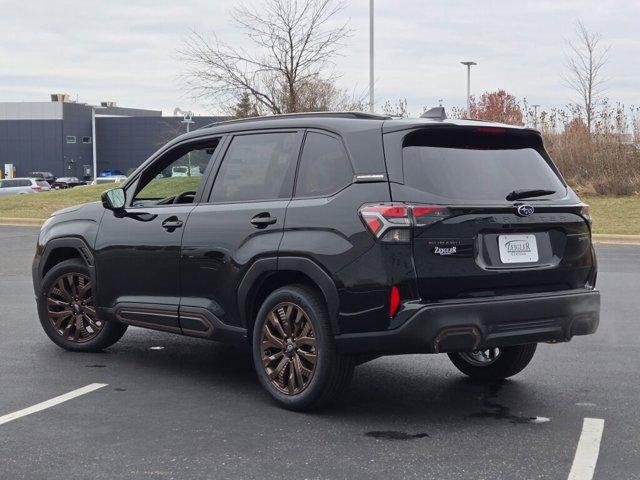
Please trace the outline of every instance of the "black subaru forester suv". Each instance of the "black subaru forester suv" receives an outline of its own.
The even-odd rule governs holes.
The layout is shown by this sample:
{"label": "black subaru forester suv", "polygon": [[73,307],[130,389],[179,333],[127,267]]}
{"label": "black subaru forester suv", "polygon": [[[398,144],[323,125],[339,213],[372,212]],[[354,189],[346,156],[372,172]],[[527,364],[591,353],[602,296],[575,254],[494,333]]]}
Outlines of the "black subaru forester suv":
{"label": "black subaru forester suv", "polygon": [[129,325],[226,342],[249,342],[259,382],[280,405],[297,411],[334,400],[351,380],[355,365],[381,355],[446,352],[458,370],[476,379],[491,380],[513,376],[529,364],[539,342],[562,342],[597,331],[600,299],[595,287],[597,265],[591,240],[589,210],[566,184],[546,152],[536,130],[470,120],[449,120],[436,109],[420,119],[396,119],[364,113],[317,113],[275,116],[214,124],[174,139],[136,170],[121,187],[104,193],[101,201],[57,211],[42,227],[32,271],[40,321],[49,338],[65,349],[84,352],[105,349],[120,339]]}

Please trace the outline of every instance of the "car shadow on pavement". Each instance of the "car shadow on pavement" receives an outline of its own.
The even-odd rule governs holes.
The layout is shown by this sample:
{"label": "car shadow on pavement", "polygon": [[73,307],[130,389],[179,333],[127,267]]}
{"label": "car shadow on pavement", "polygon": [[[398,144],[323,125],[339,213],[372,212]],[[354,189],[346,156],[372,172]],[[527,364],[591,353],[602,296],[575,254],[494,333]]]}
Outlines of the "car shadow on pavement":
{"label": "car shadow on pavement", "polygon": [[[408,422],[444,422],[462,417],[470,421],[488,419],[515,424],[535,422],[541,412],[548,409],[538,403],[535,386],[519,378],[490,383],[471,380],[451,368],[442,368],[442,363],[430,355],[390,358],[373,361],[356,368],[353,382],[341,401],[313,414],[353,422],[365,422],[376,419],[383,415],[390,419],[397,417]],[[132,329],[121,342],[102,354],[87,355],[83,365],[89,369],[104,365],[106,370],[122,369],[135,373],[136,377],[161,377],[169,389],[173,381],[185,382],[191,379],[200,387],[215,389],[232,397],[236,394],[248,395],[255,403],[273,406],[260,387],[254,372],[249,349],[243,346],[233,346],[212,342]]]}
{"label": "car shadow on pavement", "polygon": [[[471,423],[482,419],[490,419],[508,424],[538,423],[542,417],[537,415],[548,410],[547,406],[539,403],[539,397],[536,393],[537,386],[529,383],[523,378],[489,382],[472,380],[453,370],[449,371],[437,368],[430,372],[433,356],[411,356],[411,364],[405,362],[393,367],[388,361],[378,365],[374,363],[363,366],[360,372],[356,372],[356,377],[343,403],[328,410],[324,413],[336,419],[374,421],[384,415],[389,419],[396,418],[402,422],[445,423],[463,418]],[[423,368],[422,372],[416,369],[412,362],[419,363]]]}

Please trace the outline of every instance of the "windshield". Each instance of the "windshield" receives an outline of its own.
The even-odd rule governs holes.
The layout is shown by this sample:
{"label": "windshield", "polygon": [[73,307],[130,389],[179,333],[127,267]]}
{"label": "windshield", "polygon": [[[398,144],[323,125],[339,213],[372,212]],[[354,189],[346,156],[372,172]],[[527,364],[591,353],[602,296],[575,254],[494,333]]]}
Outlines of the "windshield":
{"label": "windshield", "polygon": [[403,148],[403,171],[406,186],[428,193],[436,202],[447,203],[505,203],[505,197],[515,190],[547,190],[555,193],[536,197],[535,201],[540,201],[565,197],[566,189],[560,178],[541,154],[537,148],[525,146],[519,147],[511,142],[503,146],[498,141],[490,145],[478,145],[466,138],[464,143],[460,145],[433,146],[416,142]]}

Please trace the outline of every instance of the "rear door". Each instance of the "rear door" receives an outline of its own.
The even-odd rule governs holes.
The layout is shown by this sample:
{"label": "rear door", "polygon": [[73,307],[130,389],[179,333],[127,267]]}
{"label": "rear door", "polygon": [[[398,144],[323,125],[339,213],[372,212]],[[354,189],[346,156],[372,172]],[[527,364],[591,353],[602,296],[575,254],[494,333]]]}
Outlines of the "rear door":
{"label": "rear door", "polygon": [[180,277],[182,289],[180,320],[183,332],[193,335],[208,336],[217,319],[230,326],[241,326],[238,300],[238,287],[248,268],[259,258],[276,258],[282,237],[286,210],[291,198],[302,132],[295,130],[243,133],[230,137],[223,148],[224,153],[216,175],[211,176],[209,198],[194,208],[187,221],[182,242]]}
{"label": "rear door", "polygon": [[584,287],[589,280],[593,264],[589,225],[584,217],[583,206],[561,178],[543,148],[539,136],[527,131],[487,127],[473,128],[459,128],[417,130],[405,136],[402,143],[402,170],[404,183],[391,183],[392,200],[415,204],[413,236],[414,258],[419,290],[423,298],[431,300],[564,290]]}

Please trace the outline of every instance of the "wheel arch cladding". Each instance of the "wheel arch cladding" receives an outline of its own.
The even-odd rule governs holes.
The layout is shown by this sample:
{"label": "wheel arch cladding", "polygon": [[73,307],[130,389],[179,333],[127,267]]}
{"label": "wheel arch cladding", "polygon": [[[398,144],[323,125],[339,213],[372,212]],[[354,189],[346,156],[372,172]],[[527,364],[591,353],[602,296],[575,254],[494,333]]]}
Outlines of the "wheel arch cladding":
{"label": "wheel arch cladding", "polygon": [[312,288],[321,294],[327,306],[333,333],[338,334],[338,322],[339,300],[337,288],[329,275],[318,265],[310,259],[298,257],[282,257],[278,259],[263,259],[256,261],[248,271],[242,281],[238,290],[238,304],[241,317],[241,324],[245,327],[250,338],[255,317],[260,307],[269,294],[282,286],[294,284],[302,284]]}
{"label": "wheel arch cladding", "polygon": [[46,245],[40,263],[39,276],[41,280],[53,266],[65,260],[76,258],[80,259],[88,266],[91,273],[92,281],[94,276],[94,260],[91,251],[84,241],[78,238],[59,238],[50,240]]}

